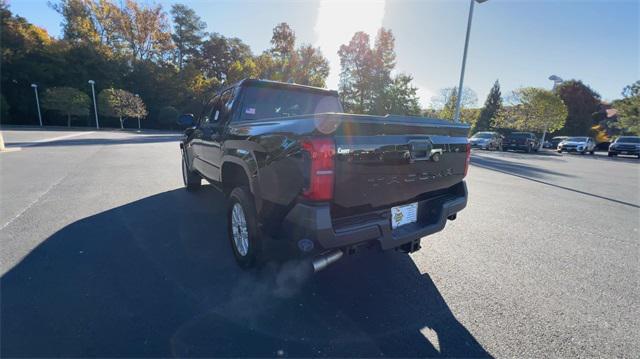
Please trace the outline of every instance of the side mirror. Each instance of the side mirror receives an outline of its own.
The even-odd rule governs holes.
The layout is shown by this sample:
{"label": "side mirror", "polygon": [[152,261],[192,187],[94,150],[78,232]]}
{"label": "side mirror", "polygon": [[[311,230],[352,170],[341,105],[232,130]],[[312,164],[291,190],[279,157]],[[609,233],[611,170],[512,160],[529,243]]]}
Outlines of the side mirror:
{"label": "side mirror", "polygon": [[194,114],[183,114],[177,119],[177,123],[180,127],[185,128],[193,127],[195,124],[195,119],[193,115]]}

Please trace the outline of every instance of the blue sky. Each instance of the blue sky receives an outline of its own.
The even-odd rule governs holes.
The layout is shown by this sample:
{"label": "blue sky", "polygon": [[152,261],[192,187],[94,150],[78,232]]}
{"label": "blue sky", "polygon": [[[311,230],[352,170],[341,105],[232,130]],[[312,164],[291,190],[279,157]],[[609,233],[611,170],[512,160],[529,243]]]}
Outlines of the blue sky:
{"label": "blue sky", "polygon": [[[490,87],[496,79],[500,80],[504,94],[521,86],[552,87],[547,76],[555,74],[565,79],[581,79],[608,100],[618,98],[624,86],[640,79],[640,0],[550,1],[490,0],[475,7],[465,84],[478,94],[478,105],[482,104]],[[328,82],[329,88],[336,88],[339,69],[336,53],[339,45],[347,42],[356,30],[364,30],[373,36],[376,29],[382,26],[392,29],[396,38],[397,70],[413,75],[424,105],[442,88],[457,85],[460,69],[469,4],[467,0],[410,1],[402,0],[336,1],[332,0],[286,1],[248,1],[156,0],[168,10],[172,3],[179,2],[194,8],[208,25],[208,31],[241,38],[258,54],[268,47],[272,28],[279,22],[288,22],[296,32],[299,43],[310,43],[320,47],[332,63],[332,73]],[[47,30],[54,36],[60,36],[60,16],[47,6],[47,0],[10,0],[11,10]]]}

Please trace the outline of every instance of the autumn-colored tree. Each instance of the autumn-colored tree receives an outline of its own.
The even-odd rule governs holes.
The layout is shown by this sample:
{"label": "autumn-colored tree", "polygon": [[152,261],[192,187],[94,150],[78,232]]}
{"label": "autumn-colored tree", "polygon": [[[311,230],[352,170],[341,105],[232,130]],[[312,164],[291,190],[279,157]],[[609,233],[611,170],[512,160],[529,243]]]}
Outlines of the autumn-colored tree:
{"label": "autumn-colored tree", "polygon": [[42,99],[42,108],[46,110],[57,111],[67,116],[67,126],[71,127],[71,116],[88,116],[91,102],[89,96],[85,93],[74,88],[66,87],[54,87],[46,90]]}
{"label": "autumn-colored tree", "polygon": [[173,47],[167,16],[160,5],[141,5],[133,0],[125,0],[123,6],[116,19],[116,23],[119,40],[123,45],[130,57],[135,60],[164,60],[170,58],[170,52]]}

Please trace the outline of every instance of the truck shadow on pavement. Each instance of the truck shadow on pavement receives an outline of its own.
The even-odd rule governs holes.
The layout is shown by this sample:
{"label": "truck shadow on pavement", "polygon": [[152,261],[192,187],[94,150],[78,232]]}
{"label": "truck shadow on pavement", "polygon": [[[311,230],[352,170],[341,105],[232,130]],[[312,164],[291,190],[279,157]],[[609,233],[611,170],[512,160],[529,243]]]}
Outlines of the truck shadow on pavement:
{"label": "truck shadow on pavement", "polygon": [[550,170],[528,164],[508,160],[496,157],[480,156],[471,156],[471,164],[481,167],[502,172],[523,176],[535,178],[548,178],[549,176],[570,177],[575,177],[569,174]]}
{"label": "truck shadow on pavement", "polygon": [[426,356],[483,357],[489,355],[462,324],[458,322],[429,276],[421,274],[408,255],[392,252],[346,258],[314,276],[306,276],[301,263],[271,264],[252,272],[240,271],[235,264],[225,234],[223,197],[209,185],[194,193],[179,189],[159,194],[76,221],[56,232],[1,278],[1,337],[3,357],[28,356],[211,356],[236,357],[385,356],[420,357]]}

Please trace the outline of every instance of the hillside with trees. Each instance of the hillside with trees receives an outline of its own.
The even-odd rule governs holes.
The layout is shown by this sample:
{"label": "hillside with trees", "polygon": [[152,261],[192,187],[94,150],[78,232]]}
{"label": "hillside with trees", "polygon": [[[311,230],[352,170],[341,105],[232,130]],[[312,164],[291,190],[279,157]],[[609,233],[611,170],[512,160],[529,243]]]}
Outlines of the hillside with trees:
{"label": "hillside with trees", "polygon": [[[6,0],[0,0],[1,32],[0,124],[37,125],[38,121],[32,84],[36,84],[42,100],[44,125],[94,126],[93,101],[85,102],[92,97],[89,81],[94,79],[101,127],[128,127],[128,118],[142,120],[146,128],[172,128],[178,113],[204,114],[215,92],[223,86],[245,78],[259,78],[324,87],[330,71],[329,62],[319,48],[298,41],[295,31],[286,23],[278,23],[273,29],[269,48],[257,54],[241,39],[207,31],[208,25],[194,10],[183,4],[174,4],[167,10],[161,5],[135,0],[55,0],[49,5],[62,16],[62,36],[55,39],[43,29],[12,13]],[[356,113],[417,115],[452,120],[458,95],[457,87],[443,88],[431,101],[431,107],[422,110],[412,75],[396,71],[395,38],[391,29],[380,28],[374,38],[363,32],[356,32],[348,42],[336,49],[340,62],[338,90],[346,111]],[[553,90],[567,109],[565,119],[545,122],[554,134],[591,135],[606,138],[610,135],[640,133],[638,109],[640,81],[625,87],[621,99],[605,104],[599,94],[580,80],[568,80]],[[470,125],[473,131],[502,129],[529,128],[544,132],[544,124],[518,111],[529,105],[517,102],[529,97],[523,92],[515,92],[504,105],[499,83],[496,79],[482,107],[478,107],[476,93],[467,87],[462,90],[461,121]],[[128,100],[118,101],[124,95]]]}

